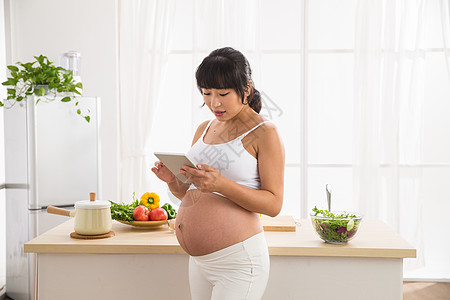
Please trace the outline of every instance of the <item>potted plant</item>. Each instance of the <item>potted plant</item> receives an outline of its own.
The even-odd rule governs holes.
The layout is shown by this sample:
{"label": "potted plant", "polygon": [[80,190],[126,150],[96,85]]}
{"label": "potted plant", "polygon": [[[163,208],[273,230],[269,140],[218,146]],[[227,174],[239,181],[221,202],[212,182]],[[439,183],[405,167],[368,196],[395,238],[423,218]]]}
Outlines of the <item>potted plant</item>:
{"label": "potted plant", "polygon": [[50,101],[55,100],[57,96],[63,96],[61,102],[71,102],[73,99],[77,108],[77,114],[84,118],[88,123],[91,116],[83,114],[76,97],[81,95],[82,83],[74,81],[72,72],[60,67],[56,67],[44,54],[38,57],[34,55],[35,61],[26,63],[17,62],[16,65],[11,65],[7,66],[10,72],[10,76],[2,85],[7,86],[7,98],[4,102],[0,101],[0,107],[9,108],[22,101],[28,97],[33,95],[38,96],[36,104],[43,99]]}

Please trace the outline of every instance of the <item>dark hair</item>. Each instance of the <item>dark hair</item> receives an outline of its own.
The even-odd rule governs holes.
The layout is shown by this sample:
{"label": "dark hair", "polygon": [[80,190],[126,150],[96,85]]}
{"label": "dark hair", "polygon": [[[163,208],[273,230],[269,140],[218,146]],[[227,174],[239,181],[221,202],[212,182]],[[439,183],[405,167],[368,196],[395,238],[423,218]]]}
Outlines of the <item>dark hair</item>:
{"label": "dark hair", "polygon": [[249,81],[252,80],[252,85],[250,94],[246,99],[248,104],[255,112],[260,113],[262,105],[261,98],[259,91],[255,89],[251,75],[252,73],[249,62],[241,52],[230,47],[213,50],[202,62],[197,69],[196,75],[197,86],[201,93],[201,88],[208,89],[212,88],[217,89],[231,89],[235,90],[242,100],[243,105],[244,103],[244,95]]}

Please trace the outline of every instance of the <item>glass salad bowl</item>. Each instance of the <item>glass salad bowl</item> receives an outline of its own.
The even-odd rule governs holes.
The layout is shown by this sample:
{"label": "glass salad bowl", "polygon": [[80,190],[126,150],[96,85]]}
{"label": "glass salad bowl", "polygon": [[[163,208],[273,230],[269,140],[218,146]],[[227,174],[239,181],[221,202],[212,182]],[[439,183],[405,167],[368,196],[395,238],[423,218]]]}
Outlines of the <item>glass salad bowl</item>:
{"label": "glass salad bowl", "polygon": [[337,244],[344,244],[353,239],[358,231],[362,220],[362,216],[355,213],[340,211],[329,212],[326,210],[320,210],[315,207],[310,215],[313,227],[315,231],[321,239],[328,243]]}
{"label": "glass salad bowl", "polygon": [[169,219],[168,221],[167,219],[168,226],[171,233],[176,234],[175,227],[175,225],[176,219]]}

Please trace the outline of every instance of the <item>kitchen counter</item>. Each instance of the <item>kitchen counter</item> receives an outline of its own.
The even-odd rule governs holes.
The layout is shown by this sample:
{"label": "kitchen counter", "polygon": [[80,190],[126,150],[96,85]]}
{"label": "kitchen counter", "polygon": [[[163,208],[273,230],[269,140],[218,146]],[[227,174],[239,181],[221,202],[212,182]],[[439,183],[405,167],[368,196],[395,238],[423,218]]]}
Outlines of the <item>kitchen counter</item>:
{"label": "kitchen counter", "polygon": [[[269,231],[265,233],[270,255],[303,256],[352,257],[408,258],[416,257],[416,250],[385,224],[379,221],[363,221],[360,230],[354,240],[344,245],[334,245],[322,242],[315,233],[309,220],[300,220],[296,232],[279,232]],[[175,235],[170,232],[166,226],[149,230],[139,229],[114,221],[112,230],[117,234],[111,238],[88,240],[73,239],[69,235],[73,230],[73,220],[71,219],[25,244],[25,252],[40,253],[80,253],[141,254],[186,254],[180,246]]]}
{"label": "kitchen counter", "polygon": [[[144,285],[150,280],[158,283],[153,286],[159,286],[166,292],[159,294],[155,292],[155,299],[189,299],[189,290],[187,274],[188,257],[178,243],[174,234],[169,231],[167,226],[150,230],[143,230],[113,221],[114,237],[94,240],[81,240],[70,238],[69,234],[73,231],[73,220],[71,219],[25,244],[25,252],[38,254],[38,294],[40,299],[68,299],[64,289],[73,287],[73,283],[85,287],[83,294],[73,293],[73,299],[80,299],[88,290],[91,295],[98,294],[99,299],[119,299],[144,296],[136,286],[141,280]],[[416,250],[398,235],[387,225],[380,221],[364,220],[355,239],[344,245],[334,245],[325,243],[314,233],[310,220],[301,220],[298,224],[296,232],[265,232],[271,258],[271,270],[269,282],[263,299],[325,299],[329,297],[336,299],[348,299],[349,291],[365,293],[364,299],[402,299],[403,258],[416,258]],[[66,266],[62,277],[61,266]],[[169,287],[174,284],[178,287],[175,289]]]}

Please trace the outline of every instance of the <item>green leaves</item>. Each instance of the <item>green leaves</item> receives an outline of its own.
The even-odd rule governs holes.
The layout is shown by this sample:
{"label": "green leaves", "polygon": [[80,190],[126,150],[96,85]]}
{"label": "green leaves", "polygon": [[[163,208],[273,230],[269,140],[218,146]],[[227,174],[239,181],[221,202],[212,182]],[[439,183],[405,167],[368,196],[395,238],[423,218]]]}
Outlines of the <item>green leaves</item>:
{"label": "green leaves", "polygon": [[17,84],[18,80],[14,78],[8,78],[8,80],[2,83],[2,85],[7,86],[15,86]]}
{"label": "green leaves", "polygon": [[19,71],[18,67],[11,65],[12,66],[7,66],[8,69],[13,72],[18,72]]}
{"label": "green leaves", "polygon": [[138,200],[135,200],[133,203],[129,204],[122,204],[116,203],[110,200],[109,201],[111,204],[111,209],[110,207],[111,212],[111,216],[113,220],[119,220],[132,222],[133,220],[134,222],[133,215],[134,210],[139,204]]}
{"label": "green leaves", "polygon": [[23,67],[26,71],[28,71],[32,70],[32,65],[33,67],[34,62],[32,63],[27,63],[23,64],[19,62],[18,63],[19,65]]}
{"label": "green leaves", "polygon": [[[51,65],[53,63],[49,62],[48,58],[42,55],[41,55],[38,57],[34,56],[34,58],[38,61],[41,66]],[[45,60],[47,60],[47,63],[45,63]]]}
{"label": "green leaves", "polygon": [[8,95],[10,95],[14,97],[16,96],[16,90],[14,89],[9,89],[8,87],[7,91]]}
{"label": "green leaves", "polygon": [[[67,94],[60,100],[63,102],[69,102],[77,95],[82,95],[82,83],[74,81],[72,72],[61,67],[57,67],[44,55],[34,56],[35,61],[24,63],[18,62],[14,65],[6,66],[10,72],[10,77],[1,85],[11,87],[7,89],[7,96],[8,104],[14,101],[19,102],[26,98],[27,96],[36,95],[40,97],[46,96],[47,99],[54,98],[57,94],[62,93]],[[90,117],[77,112],[77,114],[81,116],[89,123]],[[0,107],[4,106],[4,102],[0,102]],[[40,98],[36,103],[39,103]]]}
{"label": "green leaves", "polygon": [[315,216],[319,216],[318,215],[328,218],[334,219],[338,219],[353,218],[357,216],[355,215],[344,212],[340,214],[334,214],[330,212],[327,210],[320,210],[315,206],[312,210],[315,214]]}
{"label": "green leaves", "polygon": [[44,87],[40,87],[37,91],[36,95],[37,94],[39,96],[44,96],[45,94],[45,89]]}

